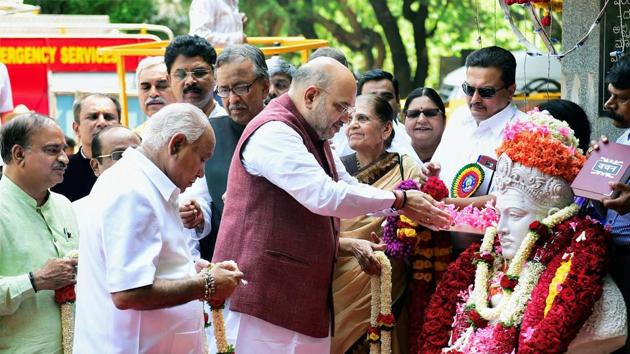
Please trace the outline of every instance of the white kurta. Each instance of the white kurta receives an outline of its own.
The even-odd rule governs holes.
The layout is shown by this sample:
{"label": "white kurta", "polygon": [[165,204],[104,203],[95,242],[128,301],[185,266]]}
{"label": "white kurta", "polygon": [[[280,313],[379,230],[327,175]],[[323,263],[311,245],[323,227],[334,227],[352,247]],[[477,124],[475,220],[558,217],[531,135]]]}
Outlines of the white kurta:
{"label": "white kurta", "polygon": [[[242,153],[242,161],[248,173],[265,178],[275,185],[287,192],[311,212],[322,215],[349,218],[373,212],[385,211],[391,207],[395,198],[393,193],[360,183],[348,173],[337,155],[332,153],[340,181],[333,181],[325,172],[311,153],[307,149],[298,133],[284,123],[272,121],[261,126],[250,138]],[[264,354],[324,354],[330,352],[330,337],[322,338],[314,338],[270,323],[255,317],[227,310],[229,304],[224,311],[226,322],[226,332],[229,343],[236,344],[236,352]],[[207,330],[210,353],[215,353],[213,327],[208,327]]]}
{"label": "white kurta", "polygon": [[243,43],[243,25],[241,16],[238,6],[238,0],[193,0],[189,10],[190,30],[189,34],[198,35],[209,40],[213,46],[226,47],[230,45]]}
{"label": "white kurta", "polygon": [[[188,243],[191,250],[193,259],[200,259],[199,241],[207,236],[211,230],[211,206],[212,199],[209,193],[207,180],[204,174],[204,176],[195,180],[192,185],[183,192],[179,198],[179,204],[181,205],[191,200],[195,200],[200,205],[204,219],[204,224],[195,230],[188,229],[187,232],[190,236]],[[215,106],[209,117],[210,118],[222,116],[226,116],[227,113],[223,107],[215,103]]]}
{"label": "white kurta", "polygon": [[526,114],[522,112],[514,104],[510,104],[491,117],[479,123],[473,118],[467,105],[455,111],[449,119],[440,143],[430,161],[437,162],[441,165],[440,177],[450,190],[454,178],[458,171],[467,164],[476,162],[480,155],[485,155],[496,158],[496,150],[500,145],[503,139],[503,131],[506,124],[518,118],[525,118]]}
{"label": "white kurta", "polygon": [[203,353],[203,331],[202,302],[195,301],[169,308],[149,311],[117,310],[112,300],[111,293],[152,285],[155,279],[175,280],[196,275],[179,214],[177,201],[179,190],[162,171],[137,150],[129,148],[125,151],[123,158],[103,174],[97,181],[82,208],[93,211],[90,218],[86,213],[81,223],[80,256],[78,272],[74,353]]}
{"label": "white kurta", "polygon": [[11,87],[7,69],[4,64],[0,63],[0,113],[8,112],[13,110],[13,104]]}

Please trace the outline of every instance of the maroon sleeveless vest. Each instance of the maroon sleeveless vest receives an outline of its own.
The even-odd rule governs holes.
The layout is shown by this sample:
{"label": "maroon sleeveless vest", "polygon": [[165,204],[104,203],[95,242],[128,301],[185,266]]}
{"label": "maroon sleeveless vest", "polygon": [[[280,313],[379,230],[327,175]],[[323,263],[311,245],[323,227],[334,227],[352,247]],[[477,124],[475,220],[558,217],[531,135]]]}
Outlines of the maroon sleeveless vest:
{"label": "maroon sleeveless vest", "polygon": [[243,145],[260,126],[271,121],[279,121],[293,129],[301,136],[305,146],[332,179],[338,178],[329,144],[320,140],[315,132],[299,113],[287,94],[274,100],[256,117],[248,124],[239,141],[232,159],[229,172],[225,206],[212,261],[235,260],[249,284],[238,286],[231,298],[231,310],[251,315],[277,325],[309,336],[322,338],[328,336],[332,318],[332,278],[338,243],[339,219],[313,214],[287,193],[264,178],[247,173],[240,159]]}

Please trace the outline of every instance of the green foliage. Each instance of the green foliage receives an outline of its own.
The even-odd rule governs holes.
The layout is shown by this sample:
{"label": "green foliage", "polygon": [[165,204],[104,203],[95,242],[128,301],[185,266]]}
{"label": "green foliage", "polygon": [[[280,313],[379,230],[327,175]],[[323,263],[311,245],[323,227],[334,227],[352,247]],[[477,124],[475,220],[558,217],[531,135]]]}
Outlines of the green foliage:
{"label": "green foliage", "polygon": [[41,14],[93,14],[110,15],[110,22],[131,23],[139,23],[148,22],[157,12],[156,8],[153,0],[91,0],[87,1],[83,0],[26,0],[24,3],[41,6]]}
{"label": "green foliage", "polygon": [[[520,48],[507,24],[497,0],[265,0],[240,0],[240,9],[249,19],[245,27],[245,33],[249,36],[290,36],[301,35],[329,40],[332,46],[341,47],[351,63],[354,71],[362,71],[378,67],[394,72],[402,66],[409,68],[399,72],[408,73],[409,77],[398,77],[408,88],[424,85],[438,87],[440,57],[460,56],[462,51],[476,49],[482,46],[497,45],[513,50]],[[188,33],[188,11],[191,0],[26,0],[27,3],[41,6],[44,14],[108,14],[112,22],[156,23],[168,26],[176,35]],[[533,39],[534,35],[523,10],[513,5],[513,12],[520,21],[521,30]],[[402,42],[404,54],[394,57],[391,52],[393,44],[389,43],[391,31],[398,31]],[[377,3],[384,5],[394,19],[393,24],[380,23],[374,9]],[[299,60],[299,55],[286,55],[287,58],[295,62]]]}

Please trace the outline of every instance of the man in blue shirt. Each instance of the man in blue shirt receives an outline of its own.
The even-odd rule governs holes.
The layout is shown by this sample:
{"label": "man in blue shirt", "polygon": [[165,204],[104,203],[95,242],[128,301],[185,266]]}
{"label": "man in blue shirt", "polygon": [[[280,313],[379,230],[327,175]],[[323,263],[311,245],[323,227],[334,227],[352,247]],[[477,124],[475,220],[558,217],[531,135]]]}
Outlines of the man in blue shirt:
{"label": "man in blue shirt", "polygon": [[[618,197],[604,200],[603,204],[608,210],[605,222],[611,229],[613,236],[611,267],[611,273],[619,288],[622,292],[627,305],[630,303],[630,187],[627,183],[611,183],[611,188],[620,193]],[[603,106],[615,127],[626,129],[616,142],[625,145],[630,145],[630,57],[624,57],[613,66],[607,76],[608,88],[611,96]],[[621,353],[630,353],[630,343],[626,342],[625,347],[616,352]]]}

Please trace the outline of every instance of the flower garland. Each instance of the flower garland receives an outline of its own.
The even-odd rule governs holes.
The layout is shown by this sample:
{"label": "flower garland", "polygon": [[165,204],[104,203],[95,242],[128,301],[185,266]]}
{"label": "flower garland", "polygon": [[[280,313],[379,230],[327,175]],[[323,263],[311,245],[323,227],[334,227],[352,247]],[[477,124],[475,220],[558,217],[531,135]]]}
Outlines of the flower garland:
{"label": "flower garland", "polygon": [[[529,307],[530,295],[536,294],[545,275],[545,264],[562,250],[566,250],[574,232],[570,225],[574,225],[578,217],[572,217],[577,213],[578,207],[573,204],[539,222],[535,221],[530,226],[530,231],[511,263],[505,275],[501,277],[504,294],[498,307],[504,308],[503,312],[497,313],[487,307],[487,286],[489,279],[489,266],[500,262],[500,258],[492,251],[496,249],[496,230],[488,229],[478,253],[476,244],[470,247],[449,267],[426,310],[426,318],[422,331],[418,353],[438,353],[442,352],[463,353],[475,352],[490,353],[510,352],[517,344],[519,326],[524,317],[524,313]],[[475,276],[471,278],[472,267],[476,268]],[[479,281],[479,275],[485,276],[485,282]],[[475,282],[475,287],[470,291],[469,284]],[[492,326],[487,326],[491,321],[496,323]],[[524,274],[515,272],[520,268]],[[593,268],[585,268],[585,273]],[[487,275],[482,271],[487,268]],[[547,332],[540,332],[541,337]],[[551,279],[546,284],[548,288]]]}
{"label": "flower garland", "polygon": [[391,312],[392,300],[391,296],[392,288],[392,268],[388,258],[383,252],[377,251],[374,255],[381,265],[381,272],[380,276],[373,276],[371,279],[371,305],[370,326],[367,332],[367,340],[370,345],[370,354],[391,354],[391,332],[394,326],[394,317]]}
{"label": "flower garland", "polygon": [[[235,349],[232,344],[228,344],[226,336],[224,317],[223,316],[224,302],[218,302],[208,301],[208,305],[210,306],[212,314],[213,329],[217,350],[217,354],[235,354]],[[201,271],[201,272],[209,275],[211,268],[215,265],[211,264],[206,268]],[[208,314],[204,312],[204,326],[207,327],[210,325],[208,321]]]}
{"label": "flower garland", "polygon": [[570,241],[570,245],[562,252],[558,252],[550,263],[547,271],[541,278],[533,293],[522,322],[522,327],[518,343],[519,353],[561,353],[566,352],[569,344],[577,335],[582,326],[591,315],[596,301],[602,296],[602,280],[606,272],[608,264],[607,254],[610,235],[595,219],[587,218],[573,218],[566,226],[575,236]]}
{"label": "flower garland", "polygon": [[561,177],[569,183],[572,182],[585,162],[585,158],[578,146],[579,141],[573,136],[572,131],[566,122],[556,120],[545,111],[534,110],[529,112],[528,120],[518,120],[507,124],[504,133],[504,139],[500,147],[496,151],[498,157],[505,152],[513,162],[521,164],[525,166],[538,168],[542,172],[549,175]]}
{"label": "flower garland", "polygon": [[492,201],[488,201],[483,208],[478,208],[472,205],[472,204],[458,210],[456,206],[452,204],[443,204],[440,208],[450,214],[451,222],[449,231],[459,231],[466,232],[473,231],[481,233],[489,227],[495,226],[498,222],[499,217]]}
{"label": "flower garland", "polygon": [[[409,305],[410,322],[409,331],[409,353],[417,350],[418,341],[424,318],[424,311],[433,292],[436,284],[449,264],[452,252],[449,232],[430,230],[403,215],[398,217],[389,217],[386,222],[383,235],[384,241],[387,246],[386,253],[392,257],[403,258],[410,263],[412,270],[412,279],[409,285],[411,295]],[[430,177],[420,188],[416,182],[409,180],[403,181],[396,187],[403,190],[416,189],[428,194],[438,201],[448,197],[448,190],[443,182],[438,177]]]}
{"label": "flower garland", "polygon": [[[73,304],[76,300],[75,285],[71,284],[59,289],[55,289],[54,298],[55,302],[60,305],[62,338],[62,346],[64,354],[71,354],[73,350],[74,322],[74,308]],[[67,259],[73,259],[78,260],[79,254],[77,250],[73,250],[68,252],[64,258]]]}
{"label": "flower garland", "polygon": [[442,348],[448,344],[453,322],[453,318],[457,310],[457,305],[461,298],[467,294],[469,286],[474,280],[474,273],[475,267],[473,263],[479,244],[475,243],[465,250],[447,269],[437,287],[425,311],[425,318],[421,333],[418,342],[418,349],[417,353],[442,353]]}

